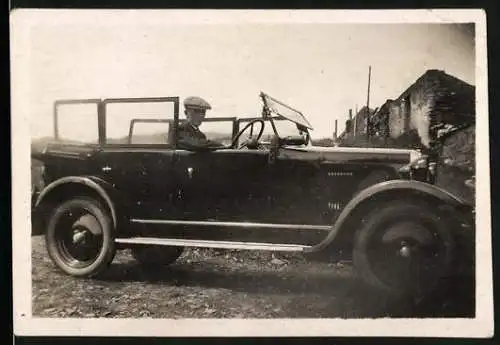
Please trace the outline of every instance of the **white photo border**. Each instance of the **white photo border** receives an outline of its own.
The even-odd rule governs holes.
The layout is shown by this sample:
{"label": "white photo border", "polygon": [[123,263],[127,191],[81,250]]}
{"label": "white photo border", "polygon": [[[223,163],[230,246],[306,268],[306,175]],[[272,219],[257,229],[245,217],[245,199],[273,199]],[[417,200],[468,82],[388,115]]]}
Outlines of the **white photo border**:
{"label": "white photo border", "polygon": [[[489,129],[486,16],[484,10],[447,10],[219,10],[16,10],[11,13],[11,57],[12,123],[11,128],[12,148],[12,246],[14,333],[19,336],[174,336],[325,336],[452,337],[484,338],[493,336],[492,240],[491,234],[489,140]],[[476,136],[476,230],[476,317],[468,319],[256,319],[107,319],[36,318],[32,316],[30,189],[30,144],[30,131],[29,120],[30,72],[27,68],[30,55],[29,34],[31,26],[44,24],[51,25],[69,23],[73,25],[94,23],[99,25],[134,24],[160,24],[167,21],[173,23],[208,23],[212,24],[277,22],[300,23],[310,22],[339,23],[475,23],[476,71],[476,132],[484,135]]]}

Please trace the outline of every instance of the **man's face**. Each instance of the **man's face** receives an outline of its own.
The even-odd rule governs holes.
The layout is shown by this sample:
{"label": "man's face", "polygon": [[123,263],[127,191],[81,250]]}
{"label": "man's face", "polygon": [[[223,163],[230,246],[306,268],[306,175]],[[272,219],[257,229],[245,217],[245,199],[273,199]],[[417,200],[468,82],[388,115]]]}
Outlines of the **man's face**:
{"label": "man's face", "polygon": [[197,127],[200,126],[204,119],[206,114],[206,110],[205,109],[193,108],[186,108],[185,111],[186,117],[189,123],[193,124],[192,125]]}

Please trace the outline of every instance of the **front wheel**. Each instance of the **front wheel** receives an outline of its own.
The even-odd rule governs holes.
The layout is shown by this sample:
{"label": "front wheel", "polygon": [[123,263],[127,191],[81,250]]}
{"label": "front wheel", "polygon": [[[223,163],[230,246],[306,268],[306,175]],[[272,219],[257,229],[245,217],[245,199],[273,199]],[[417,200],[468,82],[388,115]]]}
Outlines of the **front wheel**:
{"label": "front wheel", "polygon": [[455,252],[455,245],[450,224],[429,205],[416,203],[410,203],[404,200],[384,206],[370,213],[356,235],[354,246],[353,261],[358,274],[368,284],[397,295],[404,295],[421,296],[436,288],[442,278],[449,272]]}
{"label": "front wheel", "polygon": [[45,237],[47,249],[49,255],[58,268],[67,274],[77,277],[90,277],[95,276],[105,269],[112,261],[116,252],[114,240],[112,223],[107,211],[101,204],[92,198],[81,197],[66,201],[56,207],[49,220]]}

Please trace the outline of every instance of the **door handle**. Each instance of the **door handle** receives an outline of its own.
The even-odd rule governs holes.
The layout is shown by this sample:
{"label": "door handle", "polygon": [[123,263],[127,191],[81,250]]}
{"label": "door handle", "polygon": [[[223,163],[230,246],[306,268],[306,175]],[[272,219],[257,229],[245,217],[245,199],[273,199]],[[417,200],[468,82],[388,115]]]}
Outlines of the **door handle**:
{"label": "door handle", "polygon": [[108,172],[112,170],[113,169],[109,166],[105,166],[101,168],[103,172]]}

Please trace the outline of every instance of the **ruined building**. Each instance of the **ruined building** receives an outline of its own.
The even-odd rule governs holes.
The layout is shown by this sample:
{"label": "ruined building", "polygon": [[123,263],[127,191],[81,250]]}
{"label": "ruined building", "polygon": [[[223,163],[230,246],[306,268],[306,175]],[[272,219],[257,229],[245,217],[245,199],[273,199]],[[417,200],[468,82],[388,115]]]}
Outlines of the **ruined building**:
{"label": "ruined building", "polygon": [[375,109],[368,109],[364,105],[353,117],[352,113],[352,109],[349,110],[349,118],[346,122],[345,130],[341,134],[338,139],[341,144],[345,146],[350,146],[356,143],[360,143],[362,141],[366,138],[367,118],[368,114],[373,115]]}
{"label": "ruined building", "polygon": [[436,140],[438,129],[445,125],[457,127],[475,123],[475,87],[440,70],[429,70],[408,88],[396,100],[387,100],[371,117],[371,135],[393,145],[400,147],[426,148],[430,146],[432,141]]}
{"label": "ruined building", "polygon": [[[348,146],[396,147],[405,148],[428,148],[436,138],[438,129],[443,125],[460,126],[475,123],[475,87],[440,70],[428,70],[402,93],[399,97],[393,100],[389,99],[377,109],[367,111],[366,107],[362,108],[355,117],[347,121],[345,130],[340,137],[341,145]],[[366,134],[367,118],[368,113],[370,117],[369,124],[369,139]]]}

